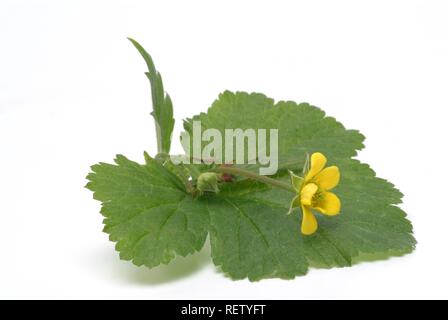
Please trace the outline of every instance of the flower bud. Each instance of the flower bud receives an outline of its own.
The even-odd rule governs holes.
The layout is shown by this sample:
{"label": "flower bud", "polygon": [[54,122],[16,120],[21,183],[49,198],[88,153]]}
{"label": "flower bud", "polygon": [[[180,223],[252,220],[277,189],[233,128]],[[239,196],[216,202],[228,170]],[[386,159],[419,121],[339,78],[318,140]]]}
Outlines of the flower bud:
{"label": "flower bud", "polygon": [[219,192],[218,185],[218,174],[217,174],[213,172],[207,172],[200,174],[197,181],[197,189],[202,193],[206,191],[211,192],[215,192],[215,193]]}

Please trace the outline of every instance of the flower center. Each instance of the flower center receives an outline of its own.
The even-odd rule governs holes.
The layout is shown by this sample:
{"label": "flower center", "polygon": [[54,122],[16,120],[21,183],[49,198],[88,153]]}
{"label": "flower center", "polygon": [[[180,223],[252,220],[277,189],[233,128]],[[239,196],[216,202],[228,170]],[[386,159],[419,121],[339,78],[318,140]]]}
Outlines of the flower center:
{"label": "flower center", "polygon": [[316,204],[320,202],[320,199],[321,201],[323,197],[323,193],[319,188],[314,194],[312,198],[311,204],[314,208],[316,205]]}
{"label": "flower center", "polygon": [[304,185],[300,192],[301,203],[304,205],[309,206],[311,206],[315,195],[318,190],[318,186],[316,184],[312,183],[309,183]]}

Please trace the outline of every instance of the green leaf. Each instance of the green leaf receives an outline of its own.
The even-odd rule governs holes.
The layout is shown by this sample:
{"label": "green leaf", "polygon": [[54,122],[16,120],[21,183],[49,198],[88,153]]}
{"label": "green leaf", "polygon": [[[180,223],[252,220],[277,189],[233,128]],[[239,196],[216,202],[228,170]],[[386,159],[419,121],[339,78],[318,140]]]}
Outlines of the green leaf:
{"label": "green leaf", "polygon": [[[321,267],[350,266],[357,256],[361,262],[365,254],[377,254],[381,253],[383,257],[395,256],[411,252],[415,247],[416,242],[412,234],[412,225],[406,218],[406,214],[397,206],[401,201],[402,194],[387,181],[376,177],[374,171],[367,165],[355,160],[346,159],[331,163],[339,166],[341,173],[341,180],[339,185],[332,191],[340,197],[342,204],[341,214],[332,218],[316,213],[319,225],[317,232],[310,236],[305,236],[299,233],[302,213],[299,208],[294,211],[291,219],[287,220],[291,225],[285,226],[284,230],[295,229],[295,233],[291,235],[291,240],[295,237],[300,239],[301,253],[311,265]],[[229,197],[235,201],[246,201],[265,205],[265,209],[271,213],[264,218],[263,222],[286,215],[293,194],[276,188],[253,189],[254,182],[247,182],[245,187],[231,188],[220,196]],[[264,209],[258,207],[253,207],[249,212],[256,215]],[[285,175],[281,178],[286,181],[290,178]],[[278,228],[271,232],[281,232]],[[231,261],[231,254],[226,258]],[[281,245],[278,241],[277,246]]]}
{"label": "green leaf", "polygon": [[[340,184],[334,191],[340,198],[342,203],[342,210],[339,216],[331,218],[320,216],[318,233],[306,239],[307,256],[314,263],[327,266],[340,266],[351,265],[353,258],[362,253],[372,254],[383,253],[391,256],[411,252],[415,247],[416,242],[412,234],[412,225],[406,218],[406,214],[396,205],[401,203],[402,194],[390,183],[383,179],[375,177],[375,172],[367,165],[355,160],[346,160],[336,162],[340,169],[342,176]],[[321,248],[317,252],[311,248]]]}
{"label": "green leaf", "polygon": [[213,262],[234,279],[248,278],[252,281],[270,277],[277,277],[287,279],[291,279],[298,275],[306,274],[308,267],[308,263],[304,253],[304,248],[298,232],[298,216],[286,215],[283,205],[260,198],[253,198],[233,194],[238,191],[238,186],[232,185],[230,194],[226,194],[225,190],[220,196],[210,197],[208,203],[208,208],[210,215],[210,238]]}
{"label": "green leaf", "polygon": [[[154,267],[162,263],[168,263],[178,254],[184,256],[202,249],[208,231],[210,232],[213,261],[233,278],[238,279],[247,277],[253,281],[269,276],[289,278],[306,273],[307,265],[300,239],[297,235],[297,217],[287,216],[281,206],[276,204],[272,207],[269,203],[241,198],[237,192],[239,187],[243,192],[266,189],[265,185],[255,185],[250,181],[240,183],[236,186],[230,184],[224,185],[219,197],[211,194],[203,198],[194,198],[185,192],[182,182],[173,174],[156,161],[145,154],[147,163],[143,166],[130,160],[118,154],[114,164],[102,163],[92,166],[92,172],[88,176],[87,188],[94,192],[94,198],[102,202],[101,212],[104,216],[105,232],[110,234],[110,240],[117,243],[116,248],[122,259],[131,260],[134,264]],[[277,215],[272,212],[277,209]]]}
{"label": "green leaf", "polygon": [[[278,144],[279,167],[296,169],[303,164],[307,153],[312,153],[318,151],[324,151],[327,156],[333,158],[348,158],[356,155],[358,150],[362,149],[364,137],[357,130],[346,130],[343,125],[331,117],[326,117],[324,112],[318,108],[305,103],[298,104],[290,101],[281,101],[276,103],[271,99],[262,94],[256,93],[249,94],[244,92],[233,93],[225,90],[212,105],[206,113],[202,113],[184,121],[184,128],[192,136],[192,121],[201,121],[202,130],[211,128],[218,129],[224,138],[224,129],[278,129]],[[193,150],[183,142],[184,148]]]}
{"label": "green leaf", "polygon": [[[208,165],[177,165],[167,160],[162,164],[145,154],[146,163],[141,165],[118,155],[114,164],[101,163],[93,166],[86,186],[94,192],[94,198],[101,201],[105,226],[104,231],[110,234],[122,259],[131,260],[136,264],[151,267],[170,262],[176,254],[184,256],[201,250],[209,233],[213,262],[233,279],[248,278],[252,280],[274,277],[289,279],[305,274],[310,266],[341,267],[366,259],[366,255],[386,257],[408,253],[414,249],[416,242],[412,234],[412,225],[406,218],[406,214],[397,206],[401,201],[402,194],[389,182],[377,177],[369,166],[351,158],[362,148],[363,136],[354,130],[347,130],[338,122],[313,106],[291,102],[275,102],[263,95],[224,92],[207,112],[185,122],[185,129],[191,132],[192,120],[201,120],[203,128],[215,128],[222,131],[233,128],[279,129],[279,155],[282,168],[298,169],[302,165],[306,155],[318,151],[327,155],[329,165],[338,165],[341,173],[341,181],[333,191],[340,197],[342,204],[341,215],[330,217],[316,213],[319,225],[317,232],[310,236],[301,235],[300,230],[302,215],[299,209],[287,216],[289,205],[294,193],[249,180],[220,183],[220,193],[206,193],[200,197],[192,197],[192,183],[198,174],[207,170]],[[288,181],[289,177],[281,172],[272,178]]]}
{"label": "green leaf", "polygon": [[133,39],[128,38],[143,57],[148,67],[148,72],[145,73],[150,82],[153,110],[151,114],[154,118],[156,126],[156,132],[158,149],[158,153],[168,154],[170,150],[172,132],[174,127],[174,123],[172,102],[170,97],[164,90],[161,74],[156,69],[151,57],[139,43]]}
{"label": "green leaf", "polygon": [[[247,276],[251,279],[275,275],[283,277],[293,274],[303,274],[304,258],[312,265],[328,267],[351,265],[355,257],[361,257],[365,254],[382,254],[386,257],[411,252],[417,243],[412,235],[412,227],[405,214],[397,205],[401,202],[401,193],[385,180],[376,177],[374,171],[366,165],[351,159],[363,146],[363,136],[355,130],[347,130],[333,118],[325,116],[323,111],[306,103],[282,102],[277,103],[261,94],[233,93],[225,91],[208,111],[185,121],[184,126],[187,132],[192,133],[192,120],[201,120],[202,129],[215,128],[224,133],[224,129],[269,128],[279,129],[279,153],[280,167],[298,170],[303,164],[306,155],[318,151],[324,153],[332,164],[339,166],[342,176],[340,184],[334,191],[342,200],[342,210],[340,216],[330,217],[316,214],[319,224],[318,232],[311,236],[300,235],[301,212],[297,209],[291,218],[285,216],[291,200],[294,195],[279,189],[263,188],[254,188],[254,183],[234,184],[225,191],[220,194],[210,213],[210,223],[213,229],[211,238],[214,261],[234,278]],[[285,229],[290,238],[280,241],[279,237],[270,239],[270,246],[274,248],[287,248],[290,255],[298,252],[302,255],[289,262],[290,273],[282,271],[282,263],[273,264],[274,258],[263,268],[254,268],[258,263],[255,257],[264,257],[269,254],[269,250],[261,245],[257,247],[253,243],[257,237],[257,229],[265,231],[268,225],[278,226],[266,234],[280,235]],[[253,222],[252,237],[237,241],[236,233],[242,220],[249,226]],[[235,251],[239,242],[246,250],[247,255],[240,255],[241,260],[236,259]],[[220,219],[222,213],[224,206],[226,212],[231,212],[232,219]],[[295,249],[291,247],[280,247],[285,243],[294,243]],[[288,181],[288,177],[280,174],[279,178]],[[275,224],[271,219],[283,219]],[[247,248],[251,246],[256,248],[250,252]],[[298,239],[300,244],[293,242]],[[282,252],[282,256],[288,253]],[[257,217],[252,219],[246,217]]]}
{"label": "green leaf", "polygon": [[94,198],[102,202],[101,212],[104,217],[104,231],[110,235],[110,240],[116,242],[116,250],[120,252],[120,257],[125,260],[132,260],[133,264],[151,267],[170,262],[176,255],[186,256],[200,250],[203,246],[207,235],[208,215],[204,201],[200,199],[194,199],[186,193],[183,184],[178,178],[145,153],[146,165],[141,165],[129,160],[123,156],[118,155],[115,160],[115,164],[102,163],[92,166],[92,171],[87,178],[89,182],[86,187],[94,192]]}

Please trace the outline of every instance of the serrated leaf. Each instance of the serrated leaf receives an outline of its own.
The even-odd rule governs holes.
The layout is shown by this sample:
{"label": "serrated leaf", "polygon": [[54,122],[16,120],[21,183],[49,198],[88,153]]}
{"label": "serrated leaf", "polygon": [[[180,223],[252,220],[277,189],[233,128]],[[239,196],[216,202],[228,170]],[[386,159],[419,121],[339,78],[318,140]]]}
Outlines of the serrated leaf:
{"label": "serrated leaf", "polygon": [[[209,232],[213,262],[234,279],[247,278],[257,280],[269,277],[292,278],[306,273],[309,265],[329,267],[350,265],[365,254],[380,254],[385,257],[412,251],[416,242],[412,235],[412,226],[399,206],[402,195],[391,183],[377,177],[372,169],[356,160],[351,159],[362,146],[363,136],[356,131],[347,130],[338,122],[313,106],[291,102],[275,103],[264,95],[224,92],[207,113],[192,118],[202,122],[203,129],[214,128],[222,131],[230,128],[279,129],[280,159],[282,168],[299,169],[306,153],[321,152],[327,156],[330,164],[337,165],[341,172],[341,182],[334,191],[342,200],[341,214],[332,218],[316,214],[319,224],[317,232],[309,237],[300,234],[301,212],[297,209],[290,215],[286,215],[293,193],[248,180],[221,183],[219,194],[209,194],[196,198],[187,193],[186,184],[193,177],[192,171],[202,172],[206,165],[175,166],[165,161],[165,167],[145,154],[146,164],[141,165],[117,155],[116,165],[101,163],[92,167],[87,187],[94,192],[94,197],[102,202],[102,212],[105,217],[105,231],[109,233],[123,259],[131,260],[136,264],[151,267],[168,262],[177,254],[184,256],[201,249]],[[184,123],[187,131],[191,131],[191,119]],[[288,180],[288,177],[280,173],[274,178]]]}
{"label": "serrated leaf", "polygon": [[[331,117],[327,117],[322,110],[307,103],[297,103],[289,101],[281,101],[276,103],[271,99],[262,94],[256,93],[249,94],[244,92],[233,93],[225,90],[212,105],[206,113],[202,113],[184,121],[184,129],[192,136],[192,121],[201,121],[202,130],[211,128],[219,130],[225,136],[224,129],[278,129],[278,148],[279,168],[291,168],[295,169],[304,162],[306,154],[324,150],[329,158],[348,158],[356,155],[358,150],[362,149],[364,137],[357,130],[346,130],[343,125]],[[191,146],[183,143],[185,150],[192,150]]]}
{"label": "serrated leaf", "polygon": [[[314,263],[323,264],[329,267],[334,265],[338,266],[351,265],[353,258],[362,253],[385,253],[391,255],[411,252],[415,246],[416,242],[412,234],[412,225],[406,218],[406,214],[396,205],[401,203],[402,194],[390,183],[383,179],[375,177],[374,171],[367,165],[355,160],[339,160],[338,165],[342,174],[341,184],[334,191],[340,198],[343,204],[341,214],[333,220],[322,216],[319,221],[320,227],[315,237],[306,238],[307,255]],[[327,248],[326,254],[322,254],[323,250],[319,250],[320,255],[312,254],[310,249],[314,247]]]}
{"label": "serrated leaf", "polygon": [[165,92],[161,75],[156,69],[153,60],[147,51],[136,41],[134,39],[128,38],[144,59],[148,68],[148,72],[145,73],[150,82],[153,110],[151,113],[155,121],[156,126],[156,130],[158,153],[168,154],[170,150],[172,132],[174,127],[173,108],[170,96]]}
{"label": "serrated leaf", "polygon": [[[297,104],[293,102],[281,102],[277,103],[261,94],[233,93],[225,91],[206,113],[202,113],[183,123],[186,131],[191,133],[192,120],[201,120],[202,129],[213,128],[220,130],[224,135],[224,129],[269,128],[279,129],[279,159],[282,167],[293,169],[301,168],[306,153],[310,154],[317,151],[324,153],[331,163],[340,167],[342,177],[340,185],[335,190],[342,202],[342,211],[338,217],[328,217],[317,214],[319,223],[319,230],[313,236],[303,236],[299,231],[301,216],[300,210],[295,210],[296,219],[284,220],[296,224],[285,229],[295,228],[295,235],[301,242],[303,256],[313,265],[329,267],[351,265],[354,258],[366,253],[371,254],[383,253],[384,257],[413,251],[416,242],[412,235],[412,227],[405,214],[397,205],[401,200],[401,193],[385,180],[376,177],[374,172],[368,166],[350,158],[363,147],[363,136],[357,131],[345,129],[341,124],[331,117],[326,117],[323,111],[308,104]],[[245,203],[249,209],[244,210],[247,215],[263,212],[262,202],[271,214],[259,220],[262,224],[287,212],[293,194],[277,189],[253,189],[253,181],[246,184],[234,184],[228,191],[220,194],[220,198],[230,197],[231,201]],[[219,265],[228,266],[225,270],[234,277],[240,277],[239,269],[232,269],[234,239],[221,239],[217,230],[213,242],[226,242],[228,251],[221,249],[217,261]],[[264,254],[260,249],[245,257],[248,265],[253,265],[252,257]],[[237,224],[234,220],[228,227],[227,233],[234,232]],[[269,276],[271,270],[267,267],[265,276]],[[211,226],[217,223],[211,217]],[[274,240],[275,246],[282,245]]]}
{"label": "serrated leaf", "polygon": [[[416,242],[412,234],[412,224],[406,219],[406,215],[396,204],[401,202],[402,194],[387,181],[376,177],[374,171],[367,165],[355,160],[340,160],[336,163],[341,169],[341,181],[338,187],[333,190],[340,198],[342,203],[342,209],[340,215],[331,217],[316,214],[319,225],[317,232],[309,237],[300,234],[301,213],[299,209],[294,211],[294,215],[297,219],[289,220],[295,229],[295,237],[300,238],[302,248],[301,252],[311,265],[323,267],[344,266],[350,266],[355,257],[359,257],[362,254],[375,254],[382,253],[383,257],[399,255],[410,252],[414,249]],[[289,207],[289,202],[293,194],[276,188],[253,189],[254,182],[248,182],[238,188],[232,187],[223,195],[237,201],[249,201],[263,203],[270,211],[272,216],[285,215]],[[287,181],[288,177],[284,175],[283,179]]]}
{"label": "serrated leaf", "polygon": [[182,183],[179,179],[153,159],[146,155],[146,165],[141,165],[122,156],[118,155],[115,160],[115,164],[102,163],[92,166],[92,171],[87,178],[89,182],[86,187],[94,192],[94,198],[102,202],[101,212],[104,216],[104,231],[110,235],[110,240],[116,242],[116,248],[120,253],[120,257],[125,260],[132,260],[133,264],[151,267],[170,262],[176,255],[186,256],[200,250],[203,246],[207,235],[208,215],[205,205],[201,199],[194,199],[186,193]]}
{"label": "serrated leaf", "polygon": [[257,198],[246,198],[242,196],[223,196],[210,197],[208,203],[208,209],[210,216],[210,238],[213,262],[234,279],[248,278],[252,281],[268,277],[277,277],[287,279],[291,279],[298,275],[306,274],[308,267],[308,263],[303,253],[304,251],[303,245],[297,231],[298,220],[296,216],[286,215],[283,206]]}

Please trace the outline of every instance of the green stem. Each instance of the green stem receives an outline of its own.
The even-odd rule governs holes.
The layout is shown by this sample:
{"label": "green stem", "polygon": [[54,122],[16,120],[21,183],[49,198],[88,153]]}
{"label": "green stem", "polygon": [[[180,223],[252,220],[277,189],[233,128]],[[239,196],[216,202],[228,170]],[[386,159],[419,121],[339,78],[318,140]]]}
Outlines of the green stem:
{"label": "green stem", "polygon": [[279,188],[295,193],[296,191],[292,185],[273,179],[266,176],[261,175],[242,169],[234,167],[226,167],[222,166],[218,167],[212,169],[211,171],[223,173],[227,173],[235,175],[239,175],[257,181]]}

